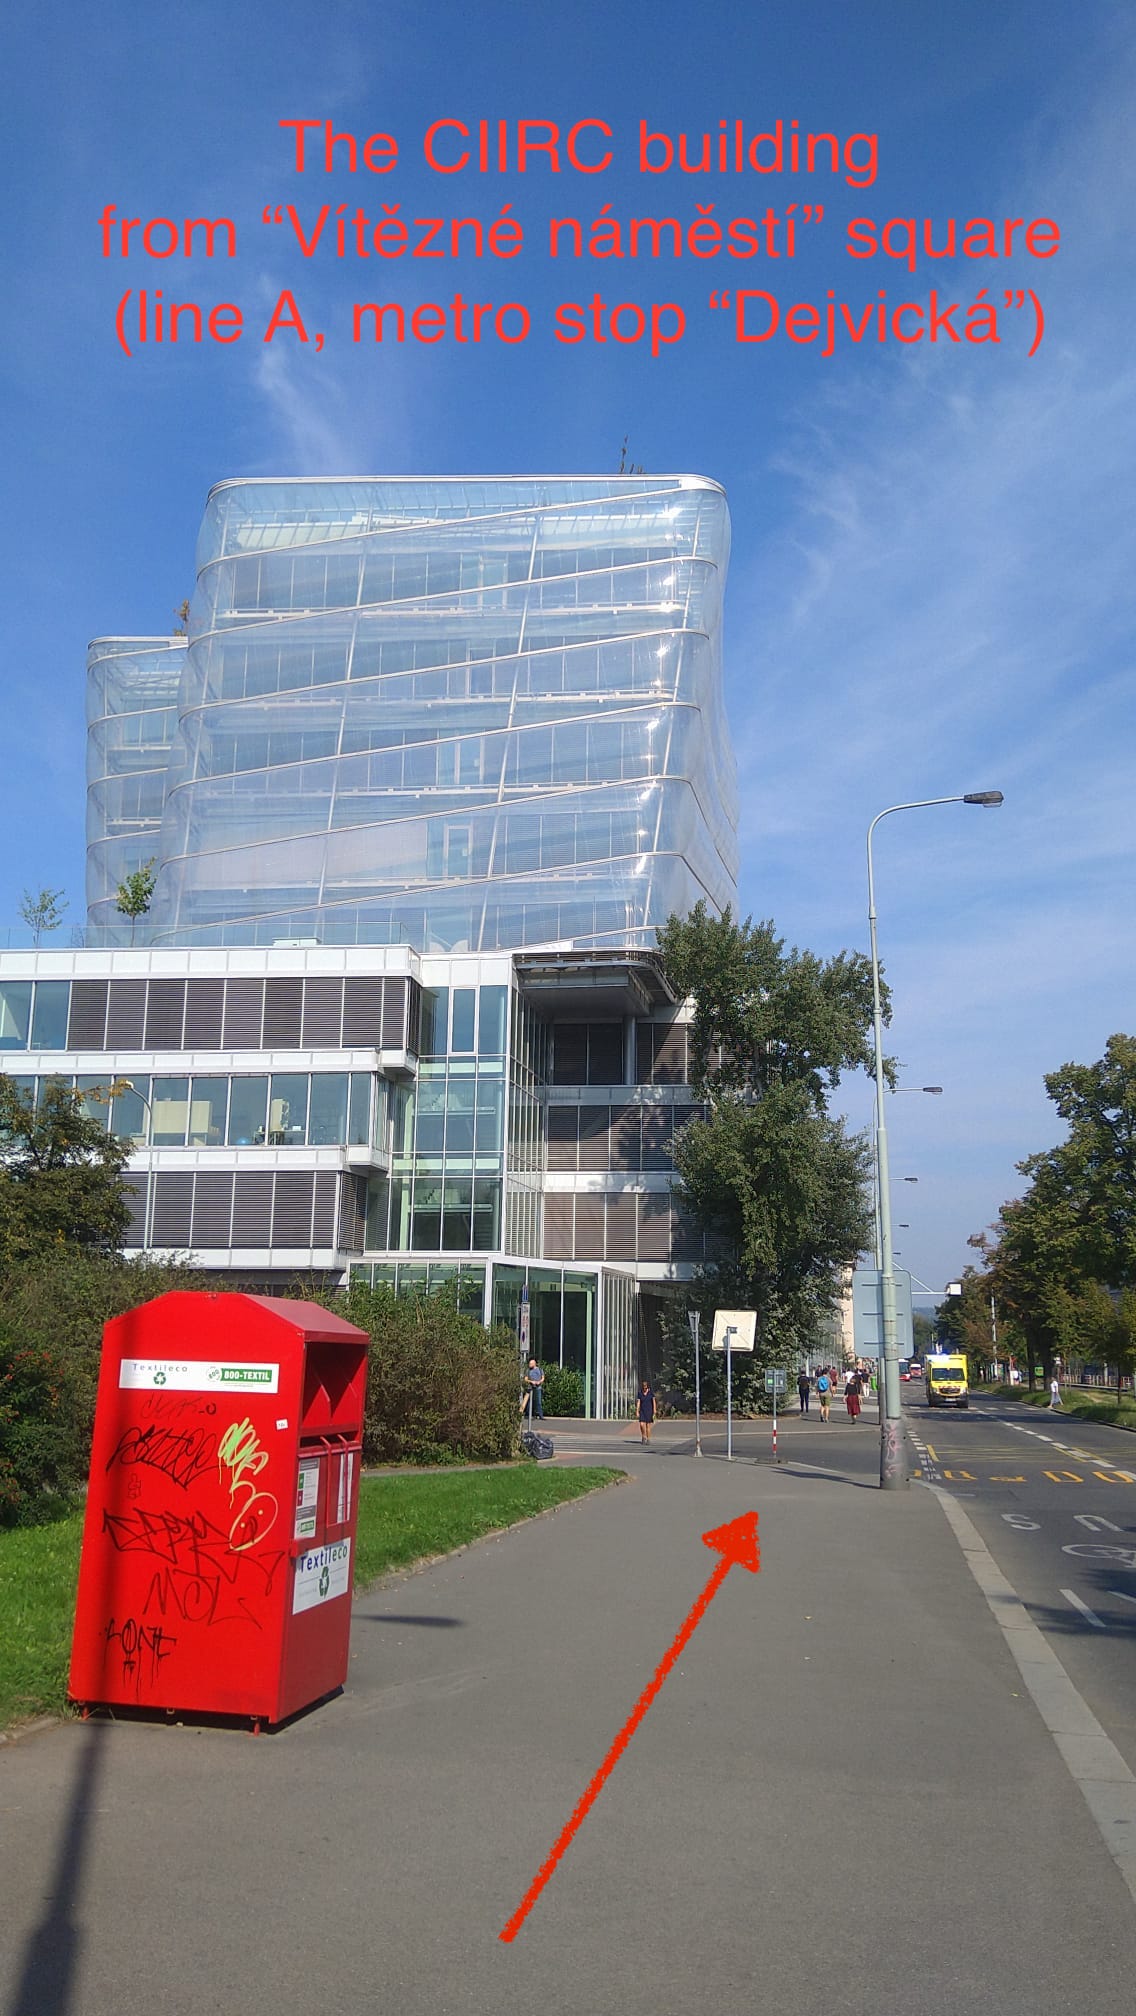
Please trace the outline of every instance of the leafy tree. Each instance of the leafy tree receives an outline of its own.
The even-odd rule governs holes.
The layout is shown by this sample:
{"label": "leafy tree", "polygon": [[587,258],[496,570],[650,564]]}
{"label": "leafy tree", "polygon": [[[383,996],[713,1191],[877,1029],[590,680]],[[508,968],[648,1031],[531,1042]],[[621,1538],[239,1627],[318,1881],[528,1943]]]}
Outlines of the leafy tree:
{"label": "leafy tree", "polygon": [[1118,1289],[1136,1287],[1136,1038],[1118,1034],[1108,1038],[1104,1059],[1088,1066],[1068,1064],[1045,1078],[1046,1090],[1069,1129],[1067,1141],[1047,1153],[1029,1158],[1018,1167],[1063,1208],[1071,1224],[1069,1260],[1080,1275]]}
{"label": "leafy tree", "polygon": [[59,900],[63,895],[62,889],[54,890],[44,887],[36,893],[24,890],[19,907],[19,915],[33,932],[33,945],[38,948],[43,934],[57,930],[62,922],[64,912],[68,907],[68,902]]}
{"label": "leafy tree", "polygon": [[922,1358],[935,1347],[937,1330],[936,1319],[923,1311],[914,1311],[912,1317],[913,1343],[916,1354]]}
{"label": "leafy tree", "polygon": [[156,856],[130,874],[117,886],[115,908],[131,920],[131,946],[135,941],[137,920],[149,912],[156,883]]}
{"label": "leafy tree", "polygon": [[864,955],[842,953],[827,962],[783,945],[771,924],[712,917],[700,902],[685,920],[672,916],[657,936],[667,976],[677,992],[694,998],[691,1081],[706,1110],[677,1135],[673,1151],[680,1199],[709,1239],[713,1257],[702,1278],[707,1305],[757,1308],[760,1341],[753,1373],[811,1347],[840,1288],[840,1275],[870,1243],[871,1217],[868,1195],[869,1143],[829,1116],[826,1100],[846,1070],[873,1066],[871,965]]}
{"label": "leafy tree", "polygon": [[961,1294],[949,1297],[939,1307],[937,1313],[938,1349],[964,1352],[982,1377],[994,1358],[990,1310],[990,1278],[969,1265],[960,1278]]}
{"label": "leafy tree", "polygon": [[175,610],[176,623],[172,634],[176,636],[187,636],[190,611],[190,604],[187,598]]}
{"label": "leafy tree", "polygon": [[48,1080],[41,1088],[38,1106],[5,1075],[0,1073],[0,1265],[25,1260],[61,1243],[110,1251],[118,1249],[131,1216],[122,1175],[130,1150],[108,1132],[102,1120],[88,1116],[78,1095],[61,1080]]}

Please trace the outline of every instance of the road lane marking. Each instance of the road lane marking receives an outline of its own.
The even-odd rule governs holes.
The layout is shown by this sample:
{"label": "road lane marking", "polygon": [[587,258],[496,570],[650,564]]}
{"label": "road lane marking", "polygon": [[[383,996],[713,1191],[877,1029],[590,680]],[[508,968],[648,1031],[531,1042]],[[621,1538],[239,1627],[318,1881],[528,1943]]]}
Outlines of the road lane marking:
{"label": "road lane marking", "polygon": [[989,1481],[993,1482],[1021,1484],[1027,1481],[1024,1476],[991,1476]]}
{"label": "road lane marking", "polygon": [[929,1442],[926,1445],[927,1451],[933,1461],[938,1461],[937,1453]]}
{"label": "road lane marking", "polygon": [[1074,1685],[1050,1644],[1028,1614],[1012,1584],[1001,1572],[973,1523],[952,1494],[928,1485],[937,1497],[1002,1634],[1025,1685],[1068,1768],[1136,1905],[1136,1778]]}
{"label": "road lane marking", "polygon": [[1062,1589],[1061,1593],[1086,1619],[1093,1627],[1099,1630],[1103,1630],[1107,1628],[1103,1622],[1082,1600],[1075,1592],[1069,1589]]}
{"label": "road lane marking", "polygon": [[1130,1604],[1136,1605],[1136,1597],[1125,1592],[1114,1590],[1110,1590],[1108,1593]]}
{"label": "road lane marking", "polygon": [[1084,1482],[1083,1478],[1076,1473],[1065,1471],[1059,1474],[1047,1469],[1043,1474],[1059,1485],[1069,1480],[1079,1484]]}
{"label": "road lane marking", "polygon": [[1106,1529],[1115,1533],[1120,1533],[1123,1529],[1119,1527],[1102,1515],[1076,1514],[1073,1518],[1093,1533]]}
{"label": "road lane marking", "polygon": [[1015,1530],[1023,1530],[1036,1531],[1040,1530],[1040,1522],[1032,1519],[1023,1513],[1013,1512],[1001,1513],[1001,1518]]}
{"label": "road lane marking", "polygon": [[1121,1480],[1117,1477],[1100,1470],[1094,1470],[1093,1475],[1102,1481],[1109,1483],[1119,1483]]}
{"label": "road lane marking", "polygon": [[943,1476],[952,1481],[959,1480],[974,1481],[978,1481],[976,1477],[964,1470],[956,1472],[948,1468],[943,1470]]}

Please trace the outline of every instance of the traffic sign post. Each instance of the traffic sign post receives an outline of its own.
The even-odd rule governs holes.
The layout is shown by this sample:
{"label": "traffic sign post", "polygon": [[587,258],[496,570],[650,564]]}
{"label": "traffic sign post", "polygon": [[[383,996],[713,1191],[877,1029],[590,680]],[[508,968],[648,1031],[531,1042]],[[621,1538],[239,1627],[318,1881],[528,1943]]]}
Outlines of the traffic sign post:
{"label": "traffic sign post", "polygon": [[699,1457],[703,1455],[701,1443],[700,1372],[700,1311],[692,1308],[688,1313],[688,1321],[693,1341],[695,1381],[696,1433],[695,1455]]}
{"label": "traffic sign post", "polygon": [[787,1376],[784,1368],[766,1368],[764,1376],[766,1393],[771,1394],[773,1402],[772,1431],[772,1457],[775,1465],[778,1461],[777,1401],[779,1393],[785,1393],[787,1385]]}
{"label": "traffic sign post", "polygon": [[733,1461],[732,1440],[732,1354],[735,1349],[753,1353],[756,1327],[756,1311],[727,1311],[715,1311],[712,1349],[725,1351],[726,1360],[727,1416],[727,1461]]}

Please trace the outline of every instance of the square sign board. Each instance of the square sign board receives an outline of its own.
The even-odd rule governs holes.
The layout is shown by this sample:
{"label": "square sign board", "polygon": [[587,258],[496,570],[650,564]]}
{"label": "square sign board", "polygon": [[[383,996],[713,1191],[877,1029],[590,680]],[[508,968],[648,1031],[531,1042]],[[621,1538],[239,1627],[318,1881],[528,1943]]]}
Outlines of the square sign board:
{"label": "square sign board", "polygon": [[754,1349],[756,1325],[756,1311],[727,1311],[719,1310],[715,1312],[712,1348],[717,1351],[725,1351],[727,1347],[727,1328],[733,1332],[728,1341],[731,1352],[743,1351],[752,1353]]}
{"label": "square sign board", "polygon": [[765,1391],[769,1394],[779,1394],[786,1392],[787,1378],[785,1370],[781,1368],[766,1368],[764,1376]]}

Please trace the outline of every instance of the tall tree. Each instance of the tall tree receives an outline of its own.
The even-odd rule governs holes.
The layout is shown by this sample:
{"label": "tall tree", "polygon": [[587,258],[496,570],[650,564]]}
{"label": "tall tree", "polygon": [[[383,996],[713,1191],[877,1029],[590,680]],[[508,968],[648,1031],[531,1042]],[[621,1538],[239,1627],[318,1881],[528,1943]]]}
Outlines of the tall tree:
{"label": "tall tree", "polygon": [[19,915],[32,931],[34,946],[38,947],[44,934],[57,930],[62,922],[63,914],[68,907],[67,901],[60,901],[64,891],[43,888],[37,892],[24,891],[19,906]]}
{"label": "tall tree", "polygon": [[694,998],[691,1081],[706,1110],[677,1135],[673,1151],[681,1201],[707,1236],[712,1254],[700,1299],[758,1309],[764,1357],[784,1357],[813,1343],[824,1314],[839,1291],[841,1274],[870,1243],[871,1216],[867,1188],[869,1144],[827,1113],[827,1096],[847,1070],[872,1067],[872,968],[864,955],[842,953],[827,962],[784,945],[771,923],[738,922],[729,911],[715,919],[700,902],[686,919],[671,917],[658,936],[667,977],[678,992]]}
{"label": "tall tree", "polygon": [[103,1119],[89,1117],[79,1096],[61,1080],[48,1080],[41,1088],[38,1106],[5,1075],[0,1073],[0,1265],[23,1261],[60,1245],[117,1250],[131,1218],[123,1175],[130,1148],[108,1133]]}
{"label": "tall tree", "polygon": [[1070,1260],[1079,1274],[1119,1290],[1136,1286],[1136,1038],[1116,1033],[1107,1040],[1104,1058],[1091,1065],[1067,1064],[1045,1077],[1046,1090],[1069,1129],[1066,1141],[1046,1154],[1031,1157],[1018,1167],[1064,1206],[1072,1228]]}

